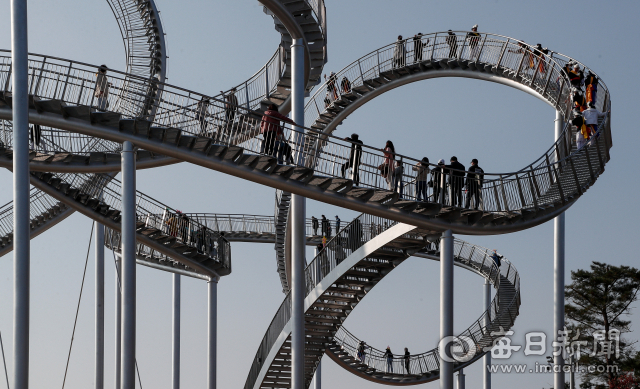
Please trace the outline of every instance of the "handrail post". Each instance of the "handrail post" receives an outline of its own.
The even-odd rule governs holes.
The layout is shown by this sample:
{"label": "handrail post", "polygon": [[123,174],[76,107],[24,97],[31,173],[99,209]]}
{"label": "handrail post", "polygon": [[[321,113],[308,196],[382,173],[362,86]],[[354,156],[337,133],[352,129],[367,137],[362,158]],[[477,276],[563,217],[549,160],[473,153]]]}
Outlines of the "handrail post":
{"label": "handrail post", "polygon": [[435,33],[433,42],[432,49],[430,57],[430,60],[433,61],[433,59],[435,48],[436,46],[438,33]]}

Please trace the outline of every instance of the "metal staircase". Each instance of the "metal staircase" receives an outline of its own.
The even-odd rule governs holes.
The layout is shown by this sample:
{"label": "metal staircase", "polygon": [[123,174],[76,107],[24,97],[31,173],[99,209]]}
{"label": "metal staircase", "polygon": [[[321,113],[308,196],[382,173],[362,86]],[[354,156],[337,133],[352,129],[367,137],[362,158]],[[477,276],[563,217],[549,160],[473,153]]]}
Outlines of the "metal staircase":
{"label": "metal staircase", "polygon": [[286,248],[287,223],[289,216],[289,211],[291,199],[291,194],[288,192],[276,190],[274,223],[275,233],[275,245],[277,269],[284,293],[288,293],[290,288],[289,281],[289,277],[290,269],[288,272],[289,261],[287,261]]}

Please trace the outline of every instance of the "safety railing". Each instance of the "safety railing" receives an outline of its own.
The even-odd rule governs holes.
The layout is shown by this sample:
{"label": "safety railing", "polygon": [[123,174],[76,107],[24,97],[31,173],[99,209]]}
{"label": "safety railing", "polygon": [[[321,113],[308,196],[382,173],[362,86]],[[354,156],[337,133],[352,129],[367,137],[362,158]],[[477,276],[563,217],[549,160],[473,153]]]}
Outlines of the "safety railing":
{"label": "safety railing", "polygon": [[[447,167],[444,174],[432,176],[432,187],[426,182],[419,183],[421,187],[427,186],[426,191],[418,191],[417,172],[409,169],[420,161],[398,154],[384,154],[383,150],[364,145],[360,151],[353,154],[361,156],[358,160],[350,161],[352,143],[311,129],[294,128],[289,124],[280,127],[278,118],[263,116],[255,112],[176,87],[165,85],[162,92],[144,103],[147,112],[156,112],[151,126],[179,128],[182,134],[210,138],[214,144],[241,146],[246,153],[275,156],[281,163],[292,164],[292,156],[297,152],[302,154],[300,166],[313,169],[317,175],[336,178],[344,177],[350,169],[350,175],[361,187],[387,191],[396,191],[402,199],[433,202],[465,208],[461,200],[462,182],[461,175],[470,174]],[[527,209],[537,209],[547,204],[569,201],[597,178],[609,158],[610,138],[609,117],[601,123],[601,135],[579,151],[575,153],[569,123],[565,127],[563,134],[545,154],[526,167],[514,173],[485,173],[480,193],[480,204],[474,205],[486,212],[505,213]],[[31,63],[30,90],[43,98],[58,98],[70,104],[94,104],[93,90],[96,85],[83,83],[97,70],[85,64],[69,64],[74,77],[65,78],[66,73],[50,70],[53,61]],[[0,81],[8,80],[9,57],[0,57]],[[118,89],[125,79],[120,73],[112,72],[110,76],[114,89]],[[295,144],[304,144],[303,148],[296,150]],[[473,178],[467,187],[475,188]],[[502,45],[507,51],[507,42]],[[549,72],[554,63],[549,63]],[[137,80],[144,85],[146,80]],[[152,117],[143,115],[139,119]],[[609,98],[605,97],[607,108]],[[559,81],[564,84],[564,76]],[[567,101],[567,110],[571,107]],[[150,86],[146,89],[157,89]]]}
{"label": "safety railing", "polygon": [[[474,269],[487,278],[498,290],[488,310],[466,330],[457,337],[471,340],[475,347],[475,352],[466,356],[471,359],[484,353],[483,348],[493,344],[493,340],[499,337],[490,333],[498,331],[501,325],[506,331],[512,326],[517,315],[520,303],[520,283],[519,276],[515,268],[506,258],[502,258],[502,266],[497,266],[489,251],[485,248],[456,239],[454,243],[454,260]],[[334,342],[343,351],[375,371],[383,372],[398,375],[420,375],[434,372],[439,370],[439,353],[438,348],[426,352],[407,356],[394,354],[389,358],[383,350],[374,348],[362,341],[342,326],[334,337]],[[453,346],[455,351],[464,354],[470,351],[466,343],[462,342]],[[489,325],[485,325],[485,319],[489,319]]]}
{"label": "safety railing", "polygon": [[[362,214],[344,227],[337,235],[333,237],[314,259],[305,269],[306,289],[307,295],[318,283],[322,279],[351,253],[368,241],[398,223],[370,215]],[[245,385],[245,389],[252,389],[264,362],[266,362],[266,358],[279,335],[291,316],[291,308],[290,293],[288,293],[272,321],[259,347],[251,367],[249,375]],[[413,236],[411,233],[405,236]],[[421,236],[416,238],[422,240]]]}
{"label": "safety railing", "polygon": [[[229,269],[231,264],[223,262],[224,258],[219,258],[209,245],[204,244],[210,237],[219,236],[217,232],[209,230],[203,225],[189,218],[175,210],[142,193],[136,191],[136,221],[142,226],[159,230],[164,234],[175,237],[177,241],[187,246],[194,247],[200,252],[208,255],[210,259],[217,261]],[[68,184],[70,189],[76,189],[81,193],[99,201],[100,205],[105,205],[114,210],[122,210],[121,195],[121,183],[105,174],[95,174],[88,177],[81,174],[57,174],[52,176],[61,180],[58,186],[62,183]]]}
{"label": "safety railing", "polygon": [[[30,216],[30,220],[34,220],[36,218],[47,214],[54,206],[65,207],[54,198],[40,191],[35,188],[31,188],[30,193],[30,205],[29,210]],[[2,237],[13,234],[13,202],[10,202],[0,207],[0,237]]]}
{"label": "safety railing", "polygon": [[[196,234],[194,241],[200,252],[214,258],[228,269],[231,269],[231,249],[230,244],[222,235],[206,230]],[[178,263],[176,260],[145,245],[137,242],[136,245],[136,256],[152,262],[158,261],[160,263],[164,262],[173,264]],[[113,230],[109,228],[105,228],[105,246],[117,253],[121,253],[121,232]]]}

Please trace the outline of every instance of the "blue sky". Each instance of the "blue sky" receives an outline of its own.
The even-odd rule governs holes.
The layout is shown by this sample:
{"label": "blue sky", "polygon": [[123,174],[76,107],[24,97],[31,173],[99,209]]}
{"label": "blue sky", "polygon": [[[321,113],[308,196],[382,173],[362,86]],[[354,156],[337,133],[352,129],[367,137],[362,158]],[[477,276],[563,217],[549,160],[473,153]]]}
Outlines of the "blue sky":
{"label": "blue sky", "polygon": [[[393,42],[398,35],[469,29],[479,23],[479,31],[506,35],[574,57],[594,69],[610,89],[613,103],[611,160],[598,182],[567,213],[567,281],[571,270],[587,267],[592,260],[638,267],[638,219],[640,214],[635,197],[640,190],[634,155],[639,142],[637,118],[639,81],[635,67],[640,62],[637,19],[640,7],[638,1],[459,1],[437,2],[392,0],[327,0],[329,62],[325,71],[337,71],[366,53]],[[335,135],[344,136],[357,131],[364,143],[380,147],[390,138],[400,153],[418,158],[428,156],[431,161],[456,155],[464,164],[477,157],[485,171],[515,171],[539,157],[553,142],[553,110],[533,97],[506,87],[475,80],[441,79],[417,82],[392,91],[366,104],[341,125]],[[246,80],[268,60],[281,39],[257,1],[158,0],[169,47],[168,83],[210,95]],[[32,242],[31,380],[33,387],[61,386],[91,225],[88,218],[76,214]],[[218,347],[218,385],[222,388],[243,387],[255,351],[282,298],[272,245],[233,244],[233,273],[219,282]],[[438,330],[438,263],[412,257],[375,288],[345,322],[346,328],[375,347],[422,352],[436,346]],[[31,52],[124,69],[124,51],[117,26],[106,1],[29,1],[29,36]],[[186,163],[138,172],[138,190],[186,212],[273,214],[274,190]],[[536,330],[552,332],[553,227],[551,222],[526,231],[495,237],[460,237],[470,242],[499,250],[513,262],[521,274],[522,304],[512,343],[524,345],[524,333]],[[138,360],[143,387],[170,388],[170,274],[138,267]],[[206,285],[203,281],[183,281],[183,387],[202,387],[206,381]],[[85,388],[93,383],[93,279],[87,278],[66,388]],[[461,331],[478,318],[482,310],[481,278],[456,269],[454,328]],[[6,352],[12,350],[12,255],[0,257],[0,324]],[[351,375],[325,358],[323,368],[323,386],[336,389],[380,387]],[[550,387],[553,377],[541,374],[496,374],[493,387],[521,386],[535,388]],[[107,386],[113,383],[113,265],[107,270]],[[339,215],[345,221],[357,214],[309,200],[308,215]],[[0,48],[10,48],[9,2],[0,3]],[[0,203],[11,201],[11,174],[0,170]],[[468,388],[480,387],[481,369],[478,363],[466,370]],[[544,364],[544,358],[526,357],[520,351],[508,362]],[[633,304],[632,329],[637,331],[637,305]],[[640,339],[636,332],[629,338]]]}

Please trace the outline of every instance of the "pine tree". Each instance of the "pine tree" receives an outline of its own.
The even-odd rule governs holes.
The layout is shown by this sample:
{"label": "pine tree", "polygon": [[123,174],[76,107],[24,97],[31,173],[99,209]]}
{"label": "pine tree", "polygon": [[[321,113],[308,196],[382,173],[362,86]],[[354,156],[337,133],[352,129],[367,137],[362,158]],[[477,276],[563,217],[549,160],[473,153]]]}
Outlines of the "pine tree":
{"label": "pine tree", "polygon": [[[640,288],[640,270],[626,266],[614,266],[594,261],[590,266],[590,270],[579,270],[571,272],[572,283],[565,288],[565,313],[568,327],[574,336],[579,332],[579,340],[584,341],[581,347],[580,365],[597,365],[607,367],[603,371],[587,372],[582,373],[583,387],[600,386],[606,387],[616,380],[622,367],[628,367],[637,356],[631,345],[624,341],[622,335],[630,331],[630,320],[625,320],[630,313],[632,303],[637,300],[637,295]],[[615,338],[615,333],[609,330],[620,331],[619,343]],[[594,335],[605,336],[601,341],[596,341]],[[613,347],[607,353],[606,342]],[[620,354],[616,357],[616,349],[619,345]]]}

